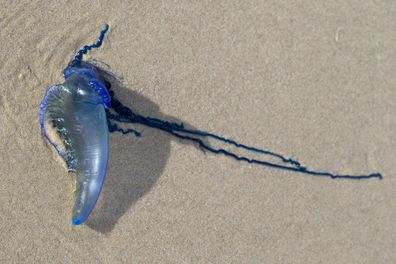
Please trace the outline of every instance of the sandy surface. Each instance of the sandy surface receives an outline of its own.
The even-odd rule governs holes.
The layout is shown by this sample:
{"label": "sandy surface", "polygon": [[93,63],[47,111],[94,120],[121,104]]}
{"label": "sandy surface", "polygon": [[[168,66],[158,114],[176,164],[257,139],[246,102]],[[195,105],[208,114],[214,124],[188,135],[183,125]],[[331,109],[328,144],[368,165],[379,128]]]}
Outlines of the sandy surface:
{"label": "sandy surface", "polygon": [[[0,263],[396,263],[396,1],[321,1],[311,4],[306,1],[167,1],[75,1],[8,1],[3,0],[0,9],[0,92]],[[104,23],[109,23],[111,28],[102,48],[91,53],[88,59],[107,64],[111,71],[122,77],[122,86],[117,91],[123,102],[144,114],[168,119],[237,139],[242,142],[286,154],[315,169],[343,173],[360,174],[378,171],[384,174],[384,180],[352,181],[317,178],[239,163],[227,158],[206,153],[191,145],[149,128],[135,127],[144,133],[140,139],[112,134],[110,168],[100,201],[86,225],[71,227],[72,180],[41,137],[38,120],[39,104],[47,88],[52,84],[62,82],[62,71],[78,48],[95,40]]]}

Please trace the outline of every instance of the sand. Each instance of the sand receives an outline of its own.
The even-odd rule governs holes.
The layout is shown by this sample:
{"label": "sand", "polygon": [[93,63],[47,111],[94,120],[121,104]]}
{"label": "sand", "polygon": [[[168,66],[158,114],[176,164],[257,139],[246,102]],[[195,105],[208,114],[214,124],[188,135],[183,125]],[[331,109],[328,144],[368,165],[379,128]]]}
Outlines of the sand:
{"label": "sand", "polygon": [[[396,73],[396,1],[280,1],[276,0],[230,1],[32,1],[2,1],[0,11],[0,92],[0,263],[396,263]],[[62,71],[78,48],[95,40],[105,22],[111,27],[101,49],[91,52],[86,58],[106,67],[123,79],[117,93],[124,103],[143,114],[185,123],[189,127],[208,130],[244,143],[278,152],[297,159],[313,169],[339,173],[364,174],[378,171],[384,174],[384,180],[353,181],[319,178],[241,163],[225,157],[202,152],[199,148],[150,128],[134,126],[143,133],[141,138],[111,134],[111,155],[106,183],[98,205],[85,225],[71,226],[71,208],[73,203],[72,180],[41,136],[38,117],[40,102],[48,86],[63,81]]]}

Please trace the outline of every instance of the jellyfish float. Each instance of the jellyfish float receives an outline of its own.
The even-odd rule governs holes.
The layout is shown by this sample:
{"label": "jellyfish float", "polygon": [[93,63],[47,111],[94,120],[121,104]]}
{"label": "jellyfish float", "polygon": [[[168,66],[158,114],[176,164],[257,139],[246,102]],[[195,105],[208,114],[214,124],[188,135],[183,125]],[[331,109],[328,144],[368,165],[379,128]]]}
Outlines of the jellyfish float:
{"label": "jellyfish float", "polygon": [[[198,145],[203,149],[212,153],[225,155],[239,161],[315,176],[328,177],[334,179],[349,179],[354,180],[374,178],[382,179],[380,172],[366,175],[340,175],[329,172],[314,171],[302,165],[297,161],[271,151],[248,146],[218,135],[204,131],[186,128],[183,124],[175,123],[153,117],[146,117],[133,111],[116,98],[115,93],[111,89],[111,83],[107,80],[103,70],[93,64],[83,61],[83,56],[92,49],[100,47],[110,26],[105,25],[96,43],[85,46],[78,51],[72,60],[64,70],[64,82],[50,87],[46,92],[40,106],[40,124],[42,133],[44,137],[62,159],[66,165],[68,172],[76,174],[76,187],[74,205],[72,213],[72,225],[78,225],[84,223],[95,206],[105,179],[109,156],[109,132],[119,132],[125,134],[133,134],[139,137],[140,133],[132,128],[122,129],[117,123],[139,124],[158,129],[182,140],[190,141]],[[217,148],[205,142],[206,137],[247,151],[269,156],[278,160],[278,163],[255,159],[242,156],[222,148]]]}

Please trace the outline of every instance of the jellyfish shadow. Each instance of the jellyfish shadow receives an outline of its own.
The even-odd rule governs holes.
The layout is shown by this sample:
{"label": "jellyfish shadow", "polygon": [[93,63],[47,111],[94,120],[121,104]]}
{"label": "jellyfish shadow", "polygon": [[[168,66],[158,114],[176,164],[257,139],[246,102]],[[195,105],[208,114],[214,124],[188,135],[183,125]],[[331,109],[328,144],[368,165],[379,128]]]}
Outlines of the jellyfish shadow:
{"label": "jellyfish shadow", "polygon": [[[121,217],[143,196],[150,191],[162,174],[170,154],[170,144],[172,139],[183,144],[192,145],[201,150],[197,145],[192,142],[178,139],[160,130],[140,125],[135,125],[127,124],[142,133],[139,138],[132,134],[124,135],[117,133],[110,133],[110,157],[108,170],[105,182],[98,202],[94,210],[86,223],[89,228],[104,234],[111,232]],[[188,127],[194,129],[192,126],[171,116],[161,113],[159,106],[147,98],[127,88],[122,86],[121,82],[114,78],[111,78],[110,82],[117,98],[130,108],[141,114],[173,122],[183,123]]]}

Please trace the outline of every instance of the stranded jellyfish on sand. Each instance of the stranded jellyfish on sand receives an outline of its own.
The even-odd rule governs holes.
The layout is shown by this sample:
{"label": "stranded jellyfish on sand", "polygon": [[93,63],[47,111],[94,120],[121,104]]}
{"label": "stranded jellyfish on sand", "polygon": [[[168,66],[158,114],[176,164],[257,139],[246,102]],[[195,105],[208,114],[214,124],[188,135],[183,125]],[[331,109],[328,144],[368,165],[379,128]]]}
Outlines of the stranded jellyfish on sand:
{"label": "stranded jellyfish on sand", "polygon": [[[378,172],[367,175],[342,175],[325,172],[315,171],[303,166],[297,161],[274,152],[245,145],[209,132],[187,128],[183,124],[175,123],[160,119],[141,115],[133,111],[117,99],[111,88],[111,83],[106,78],[107,73],[95,65],[83,61],[83,56],[92,49],[100,47],[110,26],[105,25],[96,43],[91,45],[86,45],[78,51],[73,59],[64,70],[64,82],[50,87],[47,91],[40,105],[40,123],[42,134],[65,163],[69,172],[76,174],[76,186],[75,199],[72,217],[72,225],[79,225],[86,220],[93,209],[100,194],[106,174],[109,155],[109,132],[116,132],[141,136],[139,132],[131,128],[125,129],[120,128],[117,123],[139,124],[158,129],[182,140],[187,140],[199,145],[202,149],[217,154],[222,154],[236,160],[283,170],[315,176],[353,180],[375,178],[382,179],[382,175]],[[277,159],[279,163],[249,158],[222,148],[217,148],[205,142],[205,137],[238,148]]]}

